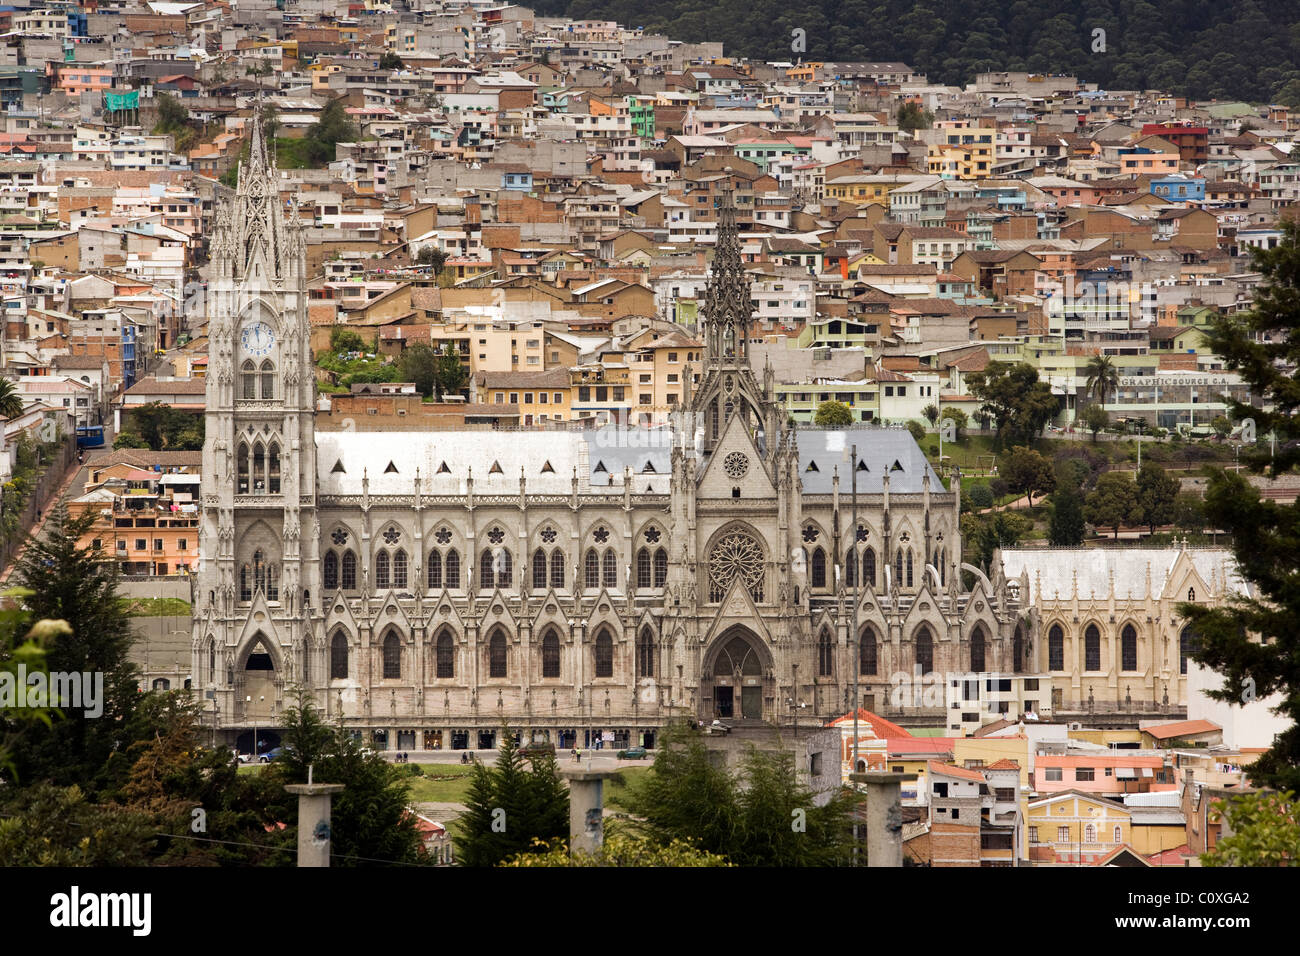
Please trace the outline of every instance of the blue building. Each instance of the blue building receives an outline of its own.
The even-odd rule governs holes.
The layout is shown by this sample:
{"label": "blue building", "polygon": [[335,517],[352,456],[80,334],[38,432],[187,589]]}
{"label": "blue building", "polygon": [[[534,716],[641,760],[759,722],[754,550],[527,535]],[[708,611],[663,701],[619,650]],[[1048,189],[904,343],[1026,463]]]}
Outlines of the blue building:
{"label": "blue building", "polygon": [[1203,201],[1205,197],[1205,179],[1200,177],[1170,176],[1154,177],[1150,180],[1150,193],[1160,198],[1174,202]]}

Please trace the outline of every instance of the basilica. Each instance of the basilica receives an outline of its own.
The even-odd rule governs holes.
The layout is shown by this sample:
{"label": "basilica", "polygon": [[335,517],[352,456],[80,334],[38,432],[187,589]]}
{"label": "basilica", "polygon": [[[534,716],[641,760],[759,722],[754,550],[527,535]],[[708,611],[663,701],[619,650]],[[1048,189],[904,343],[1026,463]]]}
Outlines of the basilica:
{"label": "basilica", "polygon": [[883,706],[896,672],[1030,670],[1037,651],[1016,583],[962,564],[957,483],[948,491],[906,429],[861,426],[834,430],[793,427],[774,399],[773,373],[753,371],[748,353],[751,307],[733,210],[725,194],[719,209],[719,236],[700,326],[705,362],[671,429],[626,429],[407,432],[315,431],[317,395],[308,338],[306,250],[295,210],[279,198],[276,169],[257,126],[234,198],[220,206],[213,236],[200,567],[193,579],[193,679],[224,738],[244,749],[274,730],[299,690],[379,750],[491,748],[503,723],[561,747],[654,745],[655,732],[674,716],[747,722],[828,721],[851,707],[854,681],[863,707]]}

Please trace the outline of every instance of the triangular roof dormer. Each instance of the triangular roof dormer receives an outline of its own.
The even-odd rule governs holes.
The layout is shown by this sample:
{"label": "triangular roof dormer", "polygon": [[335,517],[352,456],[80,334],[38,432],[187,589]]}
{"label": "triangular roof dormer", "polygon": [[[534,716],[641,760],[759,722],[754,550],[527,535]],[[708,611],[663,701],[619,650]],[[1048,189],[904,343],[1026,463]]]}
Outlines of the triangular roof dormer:
{"label": "triangular roof dormer", "polygon": [[342,459],[338,459],[331,470],[331,473],[346,473],[345,469],[341,460]]}

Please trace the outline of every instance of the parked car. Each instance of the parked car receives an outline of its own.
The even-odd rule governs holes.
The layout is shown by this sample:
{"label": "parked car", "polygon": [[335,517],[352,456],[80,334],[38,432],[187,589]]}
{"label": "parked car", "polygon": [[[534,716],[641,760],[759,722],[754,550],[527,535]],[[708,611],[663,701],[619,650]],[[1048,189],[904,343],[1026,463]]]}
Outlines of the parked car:
{"label": "parked car", "polygon": [[280,758],[284,753],[284,747],[276,747],[258,757],[258,762],[263,763],[270,763]]}
{"label": "parked car", "polygon": [[649,756],[645,747],[638,746],[620,750],[617,754],[618,759],[645,759]]}
{"label": "parked car", "polygon": [[519,752],[521,756],[526,757],[544,756],[547,755],[554,756],[556,752],[556,748],[552,743],[545,741],[532,741],[520,747]]}

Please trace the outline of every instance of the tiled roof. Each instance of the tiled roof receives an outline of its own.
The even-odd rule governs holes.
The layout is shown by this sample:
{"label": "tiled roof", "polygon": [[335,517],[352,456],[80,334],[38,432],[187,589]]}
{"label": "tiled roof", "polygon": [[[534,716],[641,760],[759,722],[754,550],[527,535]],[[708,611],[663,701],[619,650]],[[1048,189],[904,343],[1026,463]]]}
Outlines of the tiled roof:
{"label": "tiled roof", "polygon": [[[859,707],[857,715],[860,724],[865,723],[870,726],[875,736],[880,739],[891,741],[898,738],[905,738],[909,739],[913,736],[905,729],[882,717]],[[853,720],[853,711],[829,722],[828,727],[851,725]]]}
{"label": "tiled roof", "polygon": [[1208,720],[1199,719],[1141,728],[1143,732],[1158,740],[1171,739],[1184,736],[1195,735],[1221,731],[1222,727]]}

